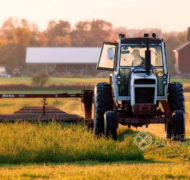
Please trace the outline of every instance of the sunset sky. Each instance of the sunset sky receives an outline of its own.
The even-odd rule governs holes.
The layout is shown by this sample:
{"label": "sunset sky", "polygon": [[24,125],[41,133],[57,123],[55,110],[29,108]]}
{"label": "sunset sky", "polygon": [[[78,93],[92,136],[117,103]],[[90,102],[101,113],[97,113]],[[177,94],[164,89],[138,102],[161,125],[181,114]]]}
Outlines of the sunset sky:
{"label": "sunset sky", "polygon": [[127,28],[148,28],[146,27],[160,28],[164,31],[181,31],[186,30],[189,25],[190,27],[190,0],[0,0],[0,26],[8,17],[20,18],[24,18],[31,22],[33,22],[37,24],[40,30],[42,30],[46,28],[49,20],[59,20],[61,19],[69,21],[72,25],[81,20],[103,19],[112,23],[114,27],[123,26]]}

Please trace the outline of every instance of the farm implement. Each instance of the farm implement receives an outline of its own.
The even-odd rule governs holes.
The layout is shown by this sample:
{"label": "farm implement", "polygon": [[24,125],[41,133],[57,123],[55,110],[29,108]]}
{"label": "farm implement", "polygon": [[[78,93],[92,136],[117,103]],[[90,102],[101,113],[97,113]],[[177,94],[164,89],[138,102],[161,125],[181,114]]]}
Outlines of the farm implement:
{"label": "farm implement", "polygon": [[[0,122],[4,122],[27,121],[31,122],[40,121],[46,122],[50,121],[65,122],[79,122],[79,121],[91,119],[92,107],[93,91],[91,90],[84,90],[80,92],[82,93],[75,93],[71,94],[67,93],[51,94],[0,94],[0,99],[3,98],[12,98],[10,99],[17,98],[28,98],[32,99],[37,98],[41,98],[43,99],[41,108],[40,106],[24,107],[17,111],[13,114],[0,114]],[[80,116],[73,114],[69,114],[54,107],[49,107],[46,101],[47,98],[80,98],[84,106],[84,118]]]}

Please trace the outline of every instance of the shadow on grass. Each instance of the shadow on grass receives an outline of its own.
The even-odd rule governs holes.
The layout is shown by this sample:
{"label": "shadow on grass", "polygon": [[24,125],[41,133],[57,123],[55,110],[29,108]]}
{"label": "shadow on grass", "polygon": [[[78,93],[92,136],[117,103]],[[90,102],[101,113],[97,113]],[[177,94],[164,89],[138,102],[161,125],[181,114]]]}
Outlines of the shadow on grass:
{"label": "shadow on grass", "polygon": [[118,135],[118,141],[120,141],[120,142],[125,140],[126,136],[131,136],[133,137],[139,132],[135,131],[134,131],[130,129],[125,129],[127,130],[124,130],[120,133]]}
{"label": "shadow on grass", "polygon": [[186,147],[190,147],[190,138],[186,138],[182,143],[181,141],[181,145],[185,146]]}
{"label": "shadow on grass", "polygon": [[174,162],[168,161],[157,161],[150,159],[146,159],[148,160],[134,161],[117,161],[109,162],[95,161],[91,160],[87,161],[86,160],[84,161],[66,162],[48,162],[40,163],[42,162],[36,163],[37,162],[19,163],[0,163],[0,168],[2,168],[9,167],[9,168],[13,167],[13,170],[15,165],[18,166],[31,166],[29,165],[36,166],[41,165],[45,166],[54,165],[73,165],[85,167],[85,166],[89,166],[106,165],[128,165],[149,164],[168,164],[168,163],[172,164]]}
{"label": "shadow on grass", "polygon": [[[135,164],[150,164],[161,163],[159,164],[173,163],[170,161],[156,161],[152,159],[144,159],[146,160],[130,161],[116,161],[110,162],[94,161],[80,161],[76,162],[62,163],[60,164],[69,164],[81,166],[91,166],[102,165],[106,165],[119,164],[117,165],[123,164],[127,164],[125,165],[130,164],[128,165]],[[50,164],[52,163],[47,163],[47,165]]]}

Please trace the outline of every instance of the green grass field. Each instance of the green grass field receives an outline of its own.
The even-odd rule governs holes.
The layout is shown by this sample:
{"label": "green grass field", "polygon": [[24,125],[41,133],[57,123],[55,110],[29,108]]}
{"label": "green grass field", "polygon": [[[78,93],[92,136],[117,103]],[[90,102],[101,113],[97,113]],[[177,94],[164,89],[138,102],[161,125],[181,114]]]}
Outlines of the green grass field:
{"label": "green grass field", "polygon": [[[56,77],[50,77],[49,80],[48,84],[47,84],[43,87],[36,87],[32,85],[32,79],[29,77],[9,77],[11,78],[4,77],[0,77],[0,93],[5,94],[17,94],[21,93],[26,94],[36,94],[43,93],[47,94],[54,93],[64,93],[62,92],[71,93],[79,93],[82,91],[80,90],[89,89],[93,89],[96,84],[100,82],[107,82],[110,80],[106,77]],[[174,77],[176,78],[171,78],[171,82],[177,81],[183,84],[185,92],[190,92],[190,79],[186,77],[187,78],[180,78]]]}
{"label": "green grass field", "polygon": [[82,124],[75,125],[52,123],[46,124],[38,123],[40,124],[18,123],[13,124],[0,124],[1,139],[0,142],[0,163],[29,163],[58,162],[56,163],[71,162],[93,160],[107,162],[129,160],[144,160],[142,151],[134,144],[133,140],[130,136],[127,138],[117,142],[115,142],[111,139],[100,138],[98,139],[91,133],[87,131],[85,126]]}
{"label": "green grass field", "polygon": [[[161,179],[190,179],[190,93],[185,93],[186,105],[186,130],[187,140],[183,143],[179,143],[164,139],[165,132],[164,125],[151,125],[147,128],[143,127],[137,129],[133,128],[130,130],[124,126],[119,126],[118,133],[118,140],[114,141],[103,137],[98,139],[93,136],[92,132],[88,131],[83,123],[74,125],[68,124],[59,124],[55,123],[43,124],[17,123],[13,124],[5,123],[0,124],[0,131],[1,135],[0,142],[0,179],[91,179]],[[26,106],[41,105],[41,99],[0,99],[0,113],[12,113],[22,107]],[[80,99],[73,99],[48,99],[48,105],[57,107],[69,113],[83,114],[81,106]],[[149,133],[153,140],[152,144],[144,150],[140,150],[134,143],[134,138],[141,130]],[[102,80],[102,78],[83,78],[80,82],[86,85],[93,85]],[[30,83],[29,78],[17,78],[12,82],[17,83]],[[65,82],[74,84],[78,78],[66,78]],[[55,83],[63,83],[59,78],[60,82],[56,79],[49,81]],[[189,80],[184,78],[181,82],[188,85]],[[11,83],[5,80],[2,82],[0,78],[0,83]]]}
{"label": "green grass field", "polygon": [[[51,77],[50,76],[48,85],[62,85],[60,84],[69,85],[85,85],[83,86],[90,85],[94,85],[98,83],[99,82],[104,81],[108,81],[108,78],[98,77]],[[32,84],[32,80],[31,77],[9,77],[11,78],[5,77],[0,77],[0,85],[17,84],[23,84],[30,85]]]}
{"label": "green grass field", "polygon": [[[189,169],[190,163],[190,138],[182,144],[159,138],[153,133],[158,131],[154,126],[149,129],[150,134],[154,139],[153,144],[143,151],[140,150],[134,143],[133,138],[137,135],[138,131],[134,130],[128,130],[126,127],[120,126],[118,132],[118,141],[108,140],[103,137],[98,139],[94,137],[92,133],[87,131],[83,124],[73,125],[51,123],[47,124],[39,124],[18,123],[14,124],[0,124],[1,139],[0,142],[0,179],[85,179],[168,179],[190,179],[190,173]],[[164,133],[163,128],[161,133]]]}
{"label": "green grass field", "polygon": [[167,163],[163,162],[163,163],[158,162],[154,163],[146,163],[122,162],[110,163],[88,162],[81,162],[77,163],[57,164],[46,164],[46,163],[38,165],[37,164],[23,165],[16,165],[18,166],[13,165],[5,166],[0,168],[0,175],[1,179],[59,179],[63,179],[74,180],[79,179],[84,180],[82,179],[94,180],[99,179],[120,180],[131,180],[135,179],[142,180],[148,179],[149,180],[161,180],[165,179],[172,180],[190,179],[189,163],[183,162],[171,163]]}
{"label": "green grass field", "polygon": [[[51,77],[50,76],[48,85],[59,85],[63,84],[66,85],[94,85],[100,82],[105,81],[103,82],[108,82],[109,79],[106,77]],[[32,82],[31,77],[9,77],[11,78],[5,77],[0,77],[0,85],[17,84],[22,84],[31,85]],[[171,76],[171,82],[177,81],[183,84],[190,84],[190,78],[188,77],[184,78],[176,77],[172,78]]]}

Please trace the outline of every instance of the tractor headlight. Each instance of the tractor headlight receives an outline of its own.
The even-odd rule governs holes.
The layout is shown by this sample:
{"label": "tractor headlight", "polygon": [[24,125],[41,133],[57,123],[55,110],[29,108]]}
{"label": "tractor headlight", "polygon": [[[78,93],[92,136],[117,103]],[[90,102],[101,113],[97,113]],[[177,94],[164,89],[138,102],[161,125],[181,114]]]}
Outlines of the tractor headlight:
{"label": "tractor headlight", "polygon": [[121,83],[121,76],[119,74],[117,77],[117,84],[120,85]]}
{"label": "tractor headlight", "polygon": [[168,79],[167,78],[167,74],[164,74],[163,77],[164,80]]}
{"label": "tractor headlight", "polygon": [[165,85],[167,84],[167,80],[165,78],[163,81],[164,86]]}

